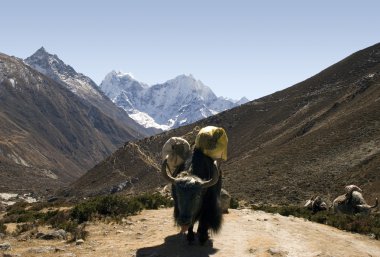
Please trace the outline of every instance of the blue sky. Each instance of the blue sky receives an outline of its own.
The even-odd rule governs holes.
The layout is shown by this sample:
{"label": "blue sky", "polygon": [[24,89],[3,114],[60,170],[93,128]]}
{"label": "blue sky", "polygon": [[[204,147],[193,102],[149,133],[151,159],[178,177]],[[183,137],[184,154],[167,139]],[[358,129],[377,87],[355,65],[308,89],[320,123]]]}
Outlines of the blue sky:
{"label": "blue sky", "polygon": [[236,99],[245,96],[252,100],[285,88],[304,80],[354,52],[380,42],[379,22],[380,1],[291,1],[240,1],[212,1],[148,0],[124,1],[111,0],[103,1],[61,1],[41,0],[27,1],[1,1],[0,24],[1,33],[0,52],[22,58],[28,57],[43,45],[50,53],[57,54],[62,60],[99,83],[109,71],[114,70],[132,73],[136,79],[149,84],[161,83],[180,74],[191,74],[211,88],[217,95]]}

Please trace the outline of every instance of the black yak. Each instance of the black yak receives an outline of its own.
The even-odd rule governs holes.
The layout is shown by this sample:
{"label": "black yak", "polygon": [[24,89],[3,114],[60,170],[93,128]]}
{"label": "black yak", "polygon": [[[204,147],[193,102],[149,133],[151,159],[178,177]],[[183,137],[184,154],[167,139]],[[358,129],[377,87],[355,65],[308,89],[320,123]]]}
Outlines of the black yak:
{"label": "black yak", "polygon": [[194,222],[199,221],[197,232],[199,241],[202,245],[209,239],[208,230],[210,229],[214,232],[220,231],[222,220],[222,213],[220,201],[221,185],[221,176],[215,161],[211,158],[202,153],[200,149],[194,149],[190,164],[186,167],[184,165],[176,171],[174,177],[168,167],[166,158],[163,162],[161,171],[165,178],[172,183],[172,194],[174,201],[174,216],[176,224],[180,226],[183,234],[187,229],[187,239],[190,243],[196,239],[193,231]]}

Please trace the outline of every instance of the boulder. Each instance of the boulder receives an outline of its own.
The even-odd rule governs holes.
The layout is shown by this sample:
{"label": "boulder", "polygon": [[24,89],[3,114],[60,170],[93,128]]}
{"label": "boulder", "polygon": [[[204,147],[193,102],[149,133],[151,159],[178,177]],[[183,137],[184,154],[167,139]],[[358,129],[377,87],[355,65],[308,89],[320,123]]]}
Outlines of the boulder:
{"label": "boulder", "polygon": [[61,229],[59,230],[45,234],[43,233],[39,233],[37,236],[37,238],[45,240],[66,240],[67,238],[67,234],[65,230]]}
{"label": "boulder", "polygon": [[222,212],[224,213],[228,213],[228,208],[230,207],[231,201],[231,196],[225,189],[221,189],[221,204]]}
{"label": "boulder", "polygon": [[1,244],[0,245],[0,250],[4,251],[11,250],[11,246],[10,243],[6,242],[5,242]]}

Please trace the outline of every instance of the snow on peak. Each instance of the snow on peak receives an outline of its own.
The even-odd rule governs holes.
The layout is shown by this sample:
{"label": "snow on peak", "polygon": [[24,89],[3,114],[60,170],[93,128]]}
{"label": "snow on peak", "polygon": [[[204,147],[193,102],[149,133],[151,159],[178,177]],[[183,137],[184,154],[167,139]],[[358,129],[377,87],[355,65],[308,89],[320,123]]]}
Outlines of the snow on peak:
{"label": "snow on peak", "polygon": [[128,92],[128,94],[138,94],[138,92],[143,91],[149,86],[134,79],[131,73],[124,73],[119,71],[117,72],[113,70],[105,76],[104,80],[101,83],[99,87],[113,102],[116,98],[124,92]]}
{"label": "snow on peak", "polygon": [[204,101],[208,102],[213,101],[217,98],[210,88],[202,83],[202,81],[196,79],[191,75],[179,75],[173,79],[169,80],[163,84],[159,84],[154,86],[169,87],[171,91],[174,91],[176,95],[181,95],[192,96],[192,98],[197,97],[201,97]]}
{"label": "snow on peak", "polygon": [[83,98],[89,97],[102,98],[101,94],[97,87],[97,85],[89,78],[80,73],[77,73],[71,66],[66,64],[56,55],[51,54],[46,51],[43,46],[32,55],[24,60],[26,64],[45,75],[58,82],[65,86],[74,93]]}
{"label": "snow on peak", "polygon": [[124,78],[124,79],[135,80],[134,76],[133,74],[129,72],[125,73],[126,72],[112,70],[112,71],[107,74],[106,77],[107,78],[109,79],[113,77]]}
{"label": "snow on peak", "polygon": [[119,77],[125,77],[131,80],[135,80],[135,79],[132,73],[128,72],[129,73],[126,73],[119,71],[115,73],[117,74],[116,75]]}
{"label": "snow on peak", "polygon": [[128,114],[140,124],[146,127],[152,127],[164,129],[168,129],[192,123],[198,120],[237,106],[236,101],[229,100],[216,96],[209,87],[205,85],[199,80],[195,79],[193,75],[180,75],[166,82],[149,86],[136,80],[129,74],[112,71],[105,77],[100,86],[101,90],[113,101],[120,107],[124,109]]}

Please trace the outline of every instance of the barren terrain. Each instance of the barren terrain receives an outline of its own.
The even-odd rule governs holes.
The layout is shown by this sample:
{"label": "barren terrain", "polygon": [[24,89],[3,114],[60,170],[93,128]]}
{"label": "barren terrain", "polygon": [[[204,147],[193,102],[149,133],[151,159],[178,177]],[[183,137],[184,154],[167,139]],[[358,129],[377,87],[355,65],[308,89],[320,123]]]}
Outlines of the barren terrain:
{"label": "barren terrain", "polygon": [[201,247],[197,242],[189,246],[184,235],[179,234],[179,229],[173,225],[172,209],[161,209],[159,210],[147,210],[138,215],[125,219],[119,224],[91,223],[87,228],[90,234],[83,245],[70,244],[57,240],[47,241],[36,239],[24,241],[20,241],[14,238],[7,238],[0,240],[0,244],[5,242],[10,243],[12,249],[2,253],[24,256],[111,256],[116,257],[120,256],[153,257],[205,257],[209,256],[228,257],[237,256],[241,257],[248,256],[267,257],[271,256],[280,257],[344,257],[351,257],[380,256],[380,242],[369,237],[338,230],[334,228],[296,218],[283,216],[245,209],[241,210],[230,210],[230,213],[224,216],[224,223],[221,233],[212,236],[212,241]]}
{"label": "barren terrain", "polygon": [[103,161],[95,166],[73,184],[63,195],[72,197],[100,195],[111,192],[116,188],[131,195],[154,189],[165,184],[159,173],[162,146],[171,136],[182,136],[192,144],[200,128],[211,125],[225,128],[228,138],[228,160],[222,164],[223,186],[234,198],[264,204],[300,204],[314,195],[319,195],[325,200],[329,202],[342,193],[346,185],[354,184],[363,189],[365,198],[371,205],[380,194],[380,43],[352,55],[308,79],[291,87],[187,126],[182,127],[131,143],[127,143]]}

